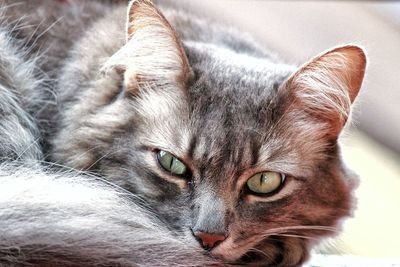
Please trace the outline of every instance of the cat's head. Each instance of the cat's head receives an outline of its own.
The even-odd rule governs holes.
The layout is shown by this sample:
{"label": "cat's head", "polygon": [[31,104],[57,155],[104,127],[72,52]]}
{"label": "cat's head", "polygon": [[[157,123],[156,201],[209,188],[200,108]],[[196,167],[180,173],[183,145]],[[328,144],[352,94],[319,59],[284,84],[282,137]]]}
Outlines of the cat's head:
{"label": "cat's head", "polygon": [[362,49],[352,45],[342,46],[325,52],[298,68],[243,54],[222,46],[178,39],[178,35],[161,13],[149,1],[135,1],[129,6],[125,45],[108,59],[99,80],[90,82],[64,115],[63,128],[54,141],[54,158],[71,167],[95,170],[114,182],[140,195],[173,225],[180,225],[190,229],[199,242],[211,255],[226,261],[281,266],[296,266],[307,258],[310,246],[318,237],[335,233],[338,220],[350,214],[354,175],[346,169],[341,160],[337,139],[350,114],[351,105],[359,91],[364,74],[366,59]]}

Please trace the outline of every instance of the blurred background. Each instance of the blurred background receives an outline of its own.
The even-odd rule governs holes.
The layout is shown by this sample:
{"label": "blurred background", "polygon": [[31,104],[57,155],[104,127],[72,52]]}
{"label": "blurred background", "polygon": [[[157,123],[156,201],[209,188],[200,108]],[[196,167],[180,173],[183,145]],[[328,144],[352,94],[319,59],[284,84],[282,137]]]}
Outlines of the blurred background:
{"label": "blurred background", "polygon": [[344,149],[343,154],[348,163],[361,177],[361,183],[356,193],[358,198],[358,207],[352,219],[346,221],[343,226],[344,232],[333,241],[346,254],[383,258],[400,258],[400,89],[398,85],[400,76],[400,2],[370,1],[260,1],[252,0],[203,0],[190,3],[210,14],[251,34],[289,63],[301,64],[317,54],[331,47],[347,43],[361,44],[368,53],[369,62],[365,81],[354,111],[352,124],[341,137]]}

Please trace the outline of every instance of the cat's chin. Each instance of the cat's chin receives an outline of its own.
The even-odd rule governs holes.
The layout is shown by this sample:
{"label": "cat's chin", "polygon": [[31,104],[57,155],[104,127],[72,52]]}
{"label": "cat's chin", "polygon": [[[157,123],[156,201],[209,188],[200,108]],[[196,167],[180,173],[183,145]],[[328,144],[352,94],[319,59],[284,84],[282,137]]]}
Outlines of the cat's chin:
{"label": "cat's chin", "polygon": [[214,257],[229,263],[252,266],[283,266],[287,267],[298,266],[308,258],[307,243],[300,239],[296,238],[283,238],[272,236],[262,241],[256,242],[253,240],[246,240],[249,242],[244,242],[241,244],[235,244],[233,239],[230,237],[209,252]]}

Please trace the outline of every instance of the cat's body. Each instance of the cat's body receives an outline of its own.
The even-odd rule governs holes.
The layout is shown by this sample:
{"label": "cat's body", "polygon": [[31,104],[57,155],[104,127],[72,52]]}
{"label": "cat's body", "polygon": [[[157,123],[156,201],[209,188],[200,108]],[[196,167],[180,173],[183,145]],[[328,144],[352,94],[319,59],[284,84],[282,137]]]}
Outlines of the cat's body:
{"label": "cat's body", "polygon": [[[126,26],[126,3],[99,1],[44,1],[6,2],[2,17],[0,57],[2,64],[0,97],[5,99],[2,112],[11,116],[1,118],[1,139],[10,146],[1,147],[0,154],[4,158],[0,171],[0,216],[0,265],[90,266],[99,265],[189,266],[210,264],[214,261],[272,266],[298,266],[307,259],[311,245],[322,236],[332,234],[339,220],[350,213],[354,176],[344,166],[340,159],[337,137],[349,114],[350,106],[360,88],[366,60],[360,48],[348,46],[329,51],[296,71],[295,67],[286,65],[239,33],[192,14],[175,3],[161,2],[161,9],[167,20],[147,1],[137,1],[128,7],[128,22]],[[253,194],[245,183],[254,174],[266,172],[282,173],[281,186],[272,194]],[[183,162],[189,170],[190,177],[180,177],[164,171],[157,161],[161,151],[167,151]],[[100,175],[115,185],[55,166],[45,168],[39,163],[44,159],[78,170],[88,170]],[[191,233],[210,251],[203,251]],[[67,194],[78,194],[74,200],[67,200]]]}

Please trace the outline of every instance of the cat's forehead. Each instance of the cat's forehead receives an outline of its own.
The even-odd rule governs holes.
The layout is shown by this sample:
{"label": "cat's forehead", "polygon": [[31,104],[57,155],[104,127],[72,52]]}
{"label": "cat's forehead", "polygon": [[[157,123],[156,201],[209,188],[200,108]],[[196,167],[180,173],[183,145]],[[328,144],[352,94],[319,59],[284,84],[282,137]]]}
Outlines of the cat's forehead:
{"label": "cat's forehead", "polygon": [[261,116],[267,117],[268,108],[273,100],[277,98],[280,85],[284,82],[293,71],[294,67],[282,64],[277,64],[268,60],[245,54],[240,54],[230,49],[207,44],[192,43],[186,46],[192,68],[196,77],[194,82],[188,89],[188,102],[191,112],[192,118],[200,123],[200,127],[227,128],[232,132],[236,131],[241,132],[257,130],[257,124],[260,124]]}
{"label": "cat's forehead", "polygon": [[251,54],[241,53],[228,47],[214,45],[196,42],[186,42],[185,45],[191,66],[197,75],[197,79],[209,81],[207,85],[212,87],[203,89],[210,89],[209,93],[214,93],[219,95],[232,93],[237,94],[241,92],[253,94],[262,94],[266,95],[271,87],[281,83],[296,69],[296,67],[281,63],[274,62],[274,60],[266,57],[255,54]]}

